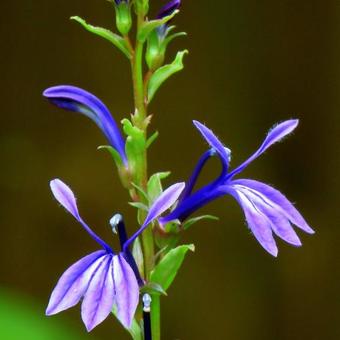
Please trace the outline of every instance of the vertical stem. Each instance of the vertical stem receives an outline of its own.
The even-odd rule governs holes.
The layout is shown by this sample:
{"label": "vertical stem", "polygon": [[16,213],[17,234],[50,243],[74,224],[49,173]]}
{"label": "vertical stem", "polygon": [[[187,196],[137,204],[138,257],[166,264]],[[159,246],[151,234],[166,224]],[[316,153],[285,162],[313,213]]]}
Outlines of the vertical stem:
{"label": "vertical stem", "polygon": [[[134,95],[135,111],[133,119],[134,124],[144,132],[146,139],[147,133],[147,125],[144,120],[147,116],[147,105],[145,100],[146,96],[146,89],[144,85],[143,66],[143,43],[142,43],[136,39],[135,47],[131,63]],[[145,269],[145,276],[146,280],[150,280],[150,274],[154,267],[154,238],[152,228],[148,227],[142,234],[142,239],[144,259]],[[153,296],[151,311],[151,320],[152,340],[160,340],[160,303],[159,296]],[[148,177],[147,174],[147,151],[146,149],[143,156],[144,162],[144,166],[143,173],[141,177],[141,183],[135,183],[145,189],[146,189]],[[143,15],[138,15],[137,32],[137,36],[141,26],[145,20]],[[146,203],[142,197],[139,198],[141,202]],[[140,213],[145,214],[141,210]]]}

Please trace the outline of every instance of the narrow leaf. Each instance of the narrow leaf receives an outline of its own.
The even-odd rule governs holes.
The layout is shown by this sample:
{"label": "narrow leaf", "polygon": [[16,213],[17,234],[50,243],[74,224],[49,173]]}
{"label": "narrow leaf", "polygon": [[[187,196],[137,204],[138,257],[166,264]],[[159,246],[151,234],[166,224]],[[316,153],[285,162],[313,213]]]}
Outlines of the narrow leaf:
{"label": "narrow leaf", "polygon": [[161,286],[166,291],[170,286],[176,276],[178,271],[182,264],[186,254],[188,250],[193,251],[195,249],[193,244],[188,245],[181,245],[176,248],[169,251],[163,258],[151,273],[151,281],[155,282]]}
{"label": "narrow leaf", "polygon": [[140,289],[141,293],[148,293],[153,295],[154,294],[162,295],[167,296],[167,294],[163,287],[158,284],[153,282],[149,282]]}
{"label": "narrow leaf", "polygon": [[143,197],[146,201],[150,201],[149,200],[147,193],[142,189],[144,188],[142,188],[136,184],[132,182],[131,183],[131,184]]}
{"label": "narrow leaf", "polygon": [[124,53],[128,59],[131,59],[131,54],[127,45],[124,39],[120,36],[114,33],[107,29],[100,27],[93,26],[89,24],[86,23],[86,21],[78,16],[72,16],[71,19],[76,21],[83,26],[86,30],[107,40],[117,47],[120,51]]}
{"label": "narrow leaf", "polygon": [[136,238],[136,239],[133,244],[132,250],[132,254],[136,262],[141,277],[144,277],[144,258],[142,248],[142,246],[139,238]]}
{"label": "narrow leaf", "polygon": [[148,211],[148,207],[144,204],[140,202],[128,202],[129,205],[141,210]]}
{"label": "narrow leaf", "polygon": [[184,65],[183,64],[183,56],[189,52],[186,50],[177,53],[175,60],[170,64],[165,65],[160,68],[156,71],[155,72],[150,79],[148,86],[148,102],[151,102],[152,99],[159,88],[170,76],[177,72],[178,72],[183,69]]}
{"label": "narrow leaf", "polygon": [[189,229],[192,225],[200,221],[205,220],[219,220],[219,218],[215,216],[211,215],[204,215],[196,217],[187,220],[187,221],[184,222],[182,226],[184,230],[185,230]]}
{"label": "narrow leaf", "polygon": [[123,165],[122,160],[119,153],[111,146],[107,145],[102,145],[97,148],[99,150],[107,150],[111,155],[117,167],[117,168],[121,168]]}
{"label": "narrow leaf", "polygon": [[146,144],[146,148],[149,148],[157,138],[159,134],[158,131],[154,132],[147,140]]}

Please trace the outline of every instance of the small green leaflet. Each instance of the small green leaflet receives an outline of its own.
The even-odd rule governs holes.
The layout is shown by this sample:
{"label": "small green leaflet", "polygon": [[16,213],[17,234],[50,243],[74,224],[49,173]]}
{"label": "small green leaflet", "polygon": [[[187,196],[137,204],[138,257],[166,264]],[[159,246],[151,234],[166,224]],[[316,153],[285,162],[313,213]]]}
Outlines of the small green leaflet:
{"label": "small green leaflet", "polygon": [[146,148],[149,148],[157,138],[159,134],[158,130],[157,132],[156,130],[147,140],[146,144]]}
{"label": "small green leaflet", "polygon": [[152,294],[164,295],[166,296],[167,294],[163,288],[158,284],[153,282],[149,282],[140,289],[141,293],[148,293],[154,295]]}
{"label": "small green leaflet", "polygon": [[107,150],[111,155],[118,169],[119,168],[123,166],[122,160],[119,153],[111,146],[107,145],[102,145],[97,148],[99,150]]}
{"label": "small green leaflet", "polygon": [[169,176],[171,172],[160,172],[152,175],[149,180],[147,186],[148,196],[151,204],[152,203],[153,203],[156,198],[163,192],[161,181],[163,179]]}
{"label": "small green leaflet", "polygon": [[166,291],[170,286],[176,276],[178,271],[182,264],[186,254],[188,250],[193,251],[195,248],[193,244],[187,245],[181,245],[169,251],[162,259],[151,273],[150,281],[158,284]]}
{"label": "small green leaflet", "polygon": [[142,246],[139,238],[138,236],[134,242],[133,241],[132,254],[136,262],[139,272],[142,277],[144,277],[144,258],[142,250]]}
{"label": "small green leaflet", "polygon": [[93,26],[89,24],[87,24],[85,20],[78,16],[73,16],[69,19],[77,21],[80,24],[87,30],[92,33],[97,35],[109,41],[115,46],[122,52],[125,54],[128,59],[131,59],[131,54],[127,45],[127,44],[123,38],[107,29],[100,27]]}
{"label": "small green leaflet", "polygon": [[182,224],[183,231],[188,229],[194,224],[200,221],[205,220],[219,220],[219,218],[215,216],[211,215],[204,215],[200,216],[189,219]]}
{"label": "small green leaflet", "polygon": [[177,53],[175,60],[170,64],[165,65],[161,67],[157,70],[155,72],[150,79],[148,85],[148,102],[150,103],[155,94],[161,85],[172,75],[177,72],[178,72],[183,69],[184,65],[183,66],[183,61],[184,55],[188,53],[188,50],[184,50]]}

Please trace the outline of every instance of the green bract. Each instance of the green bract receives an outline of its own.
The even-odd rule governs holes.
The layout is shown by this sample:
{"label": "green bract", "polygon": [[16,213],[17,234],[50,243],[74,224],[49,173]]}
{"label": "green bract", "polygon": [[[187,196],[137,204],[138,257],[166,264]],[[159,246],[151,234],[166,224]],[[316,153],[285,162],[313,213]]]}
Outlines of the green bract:
{"label": "green bract", "polygon": [[192,251],[196,250],[193,244],[187,245],[181,245],[169,251],[156,266],[154,270],[152,271],[151,276],[151,281],[157,283],[166,291],[170,286],[176,276],[178,271],[182,264],[186,254],[188,250]]}
{"label": "green bract", "polygon": [[148,92],[147,99],[148,97],[148,102],[151,102],[155,94],[161,85],[172,75],[177,72],[178,72],[183,69],[184,65],[183,66],[183,61],[184,55],[188,53],[188,50],[184,50],[177,53],[175,60],[170,64],[162,66],[162,67],[155,71],[156,72],[152,75],[148,84]]}

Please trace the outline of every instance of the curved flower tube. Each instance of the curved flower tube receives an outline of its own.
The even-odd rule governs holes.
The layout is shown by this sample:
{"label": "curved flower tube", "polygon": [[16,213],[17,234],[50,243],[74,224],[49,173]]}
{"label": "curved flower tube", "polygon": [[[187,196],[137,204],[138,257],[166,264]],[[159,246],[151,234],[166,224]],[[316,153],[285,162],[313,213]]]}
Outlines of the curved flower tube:
{"label": "curved flower tube", "polygon": [[125,141],[116,123],[108,109],[102,101],[92,94],[78,87],[66,85],[61,85],[48,88],[42,93],[50,102],[63,109],[83,114],[95,122],[105,135],[111,145],[119,154],[124,165],[127,166],[128,163],[125,151]]}
{"label": "curved flower tube", "polygon": [[57,200],[84,228],[90,235],[104,249],[92,253],[82,258],[66,270],[62,275],[52,293],[49,302],[46,312],[47,315],[53,315],[74,306],[83,298],[81,309],[81,313],[82,319],[88,331],[90,331],[100,323],[105,320],[112,311],[114,304],[117,308],[117,316],[120,321],[126,328],[130,328],[139,300],[139,286],[135,273],[128,262],[124,253],[115,254],[111,247],[92,231],[89,226],[85,223],[79,214],[74,194],[68,186],[59,179],[54,179],[50,184],[53,195]]}
{"label": "curved flower tube", "polygon": [[[193,123],[213,150],[212,152],[204,154],[198,164],[187,186],[187,189],[182,196],[177,206],[171,213],[164,217],[159,218],[159,223],[164,224],[174,220],[184,221],[190,215],[200,208],[216,198],[229,194],[235,198],[243,210],[248,225],[254,235],[263,248],[273,256],[277,256],[278,250],[273,235],[273,233],[285,241],[295,246],[301,246],[301,242],[298,237],[291,224],[293,224],[307,233],[311,234],[315,233],[308,225],[302,216],[288,199],[280,192],[266,184],[254,180],[246,179],[233,180],[234,176],[238,174],[254,160],[267,150],[270,146],[279,141],[294,130],[298,124],[298,120],[288,120],[279,124],[272,128],[258,150],[239,166],[235,169],[229,172],[230,150],[226,148],[219,140],[212,131],[197,121]],[[193,193],[191,192],[202,168],[206,162],[208,158],[215,154],[219,155],[222,165],[222,174],[215,180]]]}

